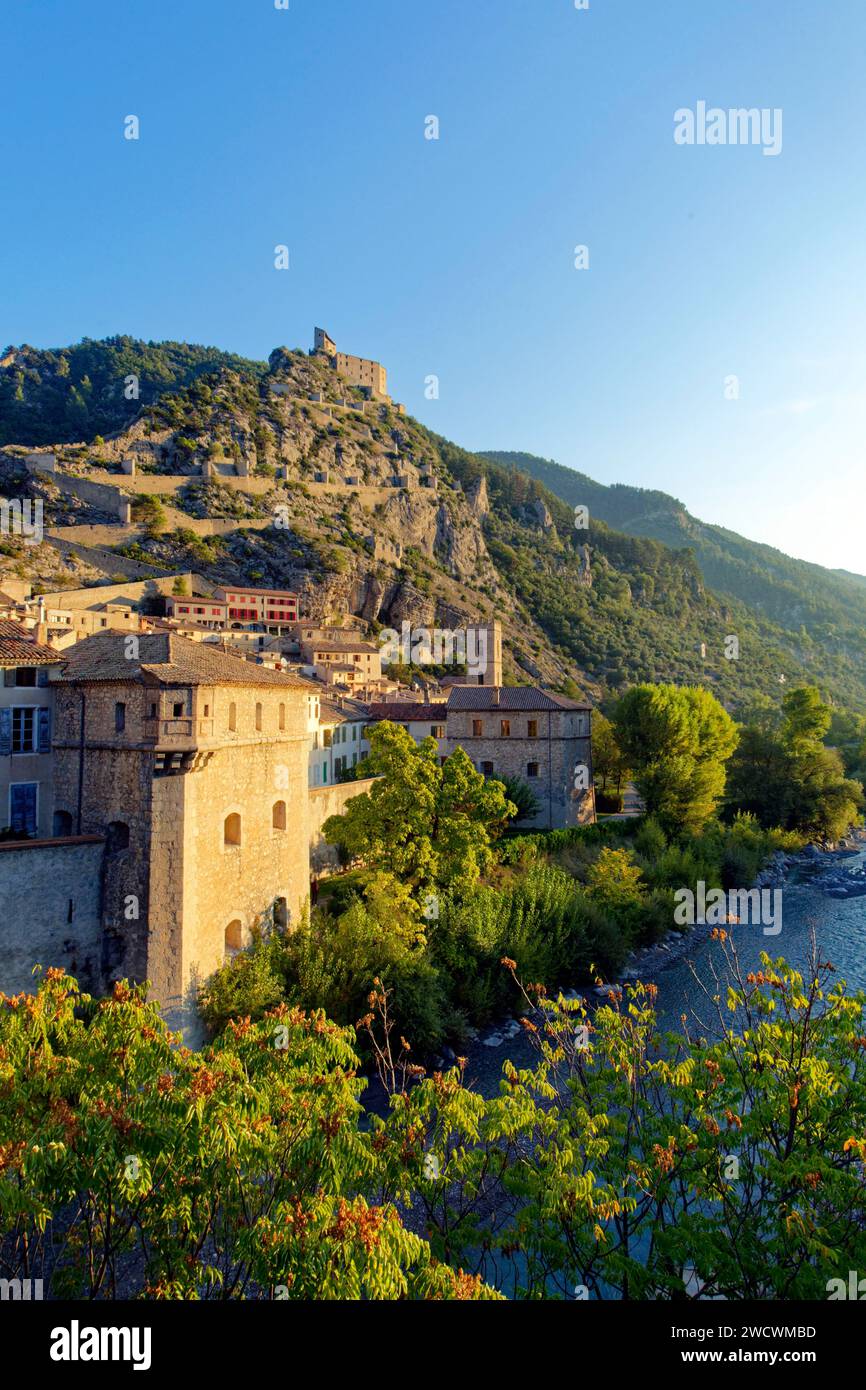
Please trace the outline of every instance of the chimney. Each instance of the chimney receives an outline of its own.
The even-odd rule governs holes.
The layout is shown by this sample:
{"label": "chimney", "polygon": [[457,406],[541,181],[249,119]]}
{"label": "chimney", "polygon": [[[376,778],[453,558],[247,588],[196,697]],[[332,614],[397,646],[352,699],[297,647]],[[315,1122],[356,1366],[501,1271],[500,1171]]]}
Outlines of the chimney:
{"label": "chimney", "polygon": [[493,687],[493,696],[492,703],[494,707],[498,707],[500,704],[500,687]]}

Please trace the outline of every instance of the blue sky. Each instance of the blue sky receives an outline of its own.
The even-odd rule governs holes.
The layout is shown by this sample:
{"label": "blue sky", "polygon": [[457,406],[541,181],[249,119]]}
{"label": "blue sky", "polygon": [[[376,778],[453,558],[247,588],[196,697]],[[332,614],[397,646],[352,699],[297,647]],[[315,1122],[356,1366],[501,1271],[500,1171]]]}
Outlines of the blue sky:
{"label": "blue sky", "polygon": [[[287,11],[266,0],[45,0],[13,2],[0,9],[3,84],[0,342],[55,346],[114,333],[211,343],[262,359],[275,345],[310,346],[314,323],[325,326],[343,349],[382,360],[394,394],[424,422],[469,448],[518,448],[551,457],[600,479],[661,488],[680,497],[695,514],[823,565],[866,571],[866,338],[864,77],[866,6],[862,0],[598,0],[579,12],[571,0],[291,0]],[[754,145],[675,145],[674,112],[703,100],[716,107],[782,108],[782,152],[773,158]],[[290,270],[274,270],[275,245],[289,245]],[[125,116],[139,116],[140,140],[123,139]],[[589,270],[574,269],[574,247],[589,246]],[[439,117],[439,140],[424,139],[426,116]],[[425,399],[425,378],[439,376],[439,400]],[[725,399],[725,379],[739,378],[739,399]]]}

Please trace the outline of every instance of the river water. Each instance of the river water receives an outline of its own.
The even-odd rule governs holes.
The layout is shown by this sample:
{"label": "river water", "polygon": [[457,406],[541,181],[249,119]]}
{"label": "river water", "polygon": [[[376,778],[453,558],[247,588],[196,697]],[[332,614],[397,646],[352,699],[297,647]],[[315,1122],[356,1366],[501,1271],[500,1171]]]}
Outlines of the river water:
{"label": "river water", "polygon": [[[866,989],[866,896],[836,899],[809,883],[806,875],[798,882],[796,872],[782,890],[781,932],[767,937],[760,926],[745,925],[728,927],[743,973],[759,968],[763,951],[773,958],[784,957],[795,969],[807,969],[814,943],[820,960],[832,962],[838,978],[844,979],[851,990]],[[638,977],[658,985],[656,1008],[661,1028],[682,1031],[681,1015],[689,1018],[689,1031],[695,1033],[695,1016],[706,1024],[706,1036],[715,1033],[713,1006],[702,993],[701,982],[712,997],[731,977],[724,947],[703,931],[697,930],[692,948],[670,963]],[[467,1051],[466,1084],[488,1096],[498,1093],[502,1065],[506,1057],[520,1067],[532,1065],[537,1056],[521,1030],[508,1038],[501,1029],[486,1029]],[[840,857],[834,866],[845,873],[866,864],[866,851],[847,857]],[[487,1043],[502,1038],[494,1047]]]}

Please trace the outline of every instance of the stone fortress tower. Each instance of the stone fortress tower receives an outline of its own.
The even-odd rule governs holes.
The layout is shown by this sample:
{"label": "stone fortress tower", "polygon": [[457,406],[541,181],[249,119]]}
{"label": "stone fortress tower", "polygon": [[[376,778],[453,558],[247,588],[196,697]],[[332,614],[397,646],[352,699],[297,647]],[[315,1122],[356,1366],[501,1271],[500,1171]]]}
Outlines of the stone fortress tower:
{"label": "stone fortress tower", "polygon": [[249,943],[252,927],[268,919],[282,929],[297,921],[309,890],[308,777],[308,683],[168,633],[132,635],[107,633],[89,637],[68,651],[64,677],[56,684],[55,809],[66,818],[67,833],[106,837],[102,884],[102,974],[106,987],[117,978],[148,979],[170,1025],[196,1031],[196,990],[227,956]]}
{"label": "stone fortress tower", "polygon": [[364,389],[372,399],[390,403],[387,388],[387,373],[385,368],[376,361],[339,352],[334,341],[326,331],[317,327],[314,332],[314,345],[311,355],[321,355],[327,358],[329,365],[348,381],[352,385]]}

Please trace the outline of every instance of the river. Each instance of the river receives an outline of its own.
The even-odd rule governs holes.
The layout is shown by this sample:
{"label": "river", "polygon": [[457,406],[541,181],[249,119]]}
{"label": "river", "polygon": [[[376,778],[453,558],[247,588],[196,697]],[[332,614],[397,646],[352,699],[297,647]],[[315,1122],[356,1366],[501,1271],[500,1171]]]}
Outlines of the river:
{"label": "river", "polygon": [[[733,926],[729,928],[743,972],[758,968],[763,951],[773,958],[783,957],[798,970],[807,968],[814,938],[820,959],[834,964],[837,978],[846,980],[849,988],[866,990],[866,895],[839,900],[809,882],[806,871],[795,869],[782,890],[781,932],[765,937],[760,926]],[[698,928],[691,946],[684,954],[645,973],[637,969],[638,977],[658,985],[657,1012],[662,1028],[680,1031],[682,1014],[706,1021],[708,1033],[712,1031],[712,1008],[703,995],[698,981],[703,982],[711,994],[718,993],[713,974],[724,984],[730,977],[724,947]],[[488,1096],[498,1093],[502,1065],[506,1057],[519,1066],[530,1066],[538,1058],[522,1031],[513,1026],[485,1030],[467,1049],[466,1084]],[[866,851],[855,855],[834,857],[836,870],[845,875],[858,872],[866,863]]]}

